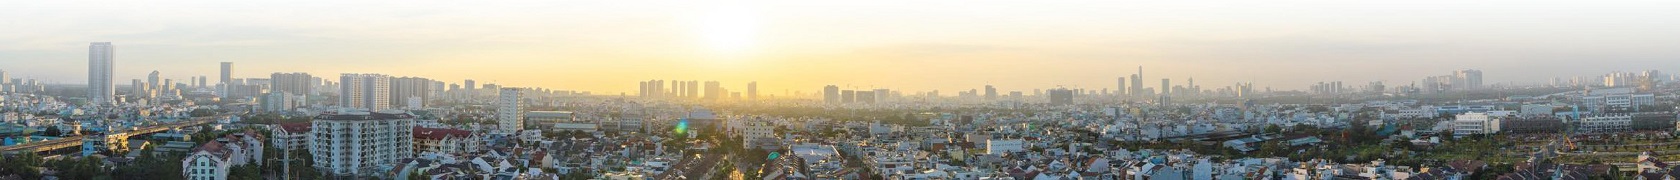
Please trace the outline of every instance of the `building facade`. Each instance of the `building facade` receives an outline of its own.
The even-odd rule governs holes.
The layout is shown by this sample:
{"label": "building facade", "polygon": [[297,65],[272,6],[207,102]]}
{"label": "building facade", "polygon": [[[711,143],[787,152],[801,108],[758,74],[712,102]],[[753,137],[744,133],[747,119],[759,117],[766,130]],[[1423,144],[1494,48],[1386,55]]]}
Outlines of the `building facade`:
{"label": "building facade", "polygon": [[310,152],[313,156],[314,167],[327,174],[338,176],[348,176],[374,174],[373,169],[382,165],[392,165],[402,158],[413,157],[413,139],[414,116],[405,112],[341,112],[337,114],[325,114],[316,116],[311,123],[311,133],[314,138],[311,142]]}
{"label": "building facade", "polygon": [[499,130],[505,133],[513,133],[524,129],[524,117],[525,113],[523,110],[524,106],[521,99],[523,92],[517,88],[501,88],[498,99],[496,113]]}

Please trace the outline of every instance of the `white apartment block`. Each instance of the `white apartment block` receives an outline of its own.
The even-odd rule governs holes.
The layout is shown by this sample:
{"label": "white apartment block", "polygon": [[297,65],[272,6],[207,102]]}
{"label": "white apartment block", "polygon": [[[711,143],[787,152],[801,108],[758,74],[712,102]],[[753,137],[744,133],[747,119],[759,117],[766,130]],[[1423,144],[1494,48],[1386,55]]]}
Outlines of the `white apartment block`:
{"label": "white apartment block", "polygon": [[1497,133],[1500,129],[1500,123],[1498,119],[1485,113],[1471,112],[1457,115],[1455,121],[1453,119],[1454,135],[1459,136],[1482,134],[1490,134]]}
{"label": "white apartment block", "polygon": [[373,170],[382,165],[395,165],[399,159],[413,157],[413,138],[414,116],[405,112],[341,112],[337,114],[327,114],[316,116],[311,125],[311,133],[315,139],[310,141],[310,151],[313,156],[314,167],[328,174],[341,175],[361,175],[378,174]]}
{"label": "white apartment block", "polygon": [[738,132],[739,136],[743,138],[743,144],[744,148],[767,147],[772,147],[779,146],[779,142],[774,131],[774,126],[770,123],[761,119],[746,122]]}
{"label": "white apartment block", "polygon": [[1631,114],[1621,113],[1614,113],[1612,114],[1596,114],[1584,117],[1578,122],[1578,130],[1588,132],[1613,132],[1630,130],[1633,116]]}
{"label": "white apartment block", "polygon": [[270,138],[271,143],[274,147],[283,151],[288,149],[296,151],[304,151],[309,148],[308,144],[312,138],[310,130],[312,124],[306,123],[287,123],[275,125],[270,128],[271,133]]}
{"label": "white apartment block", "polygon": [[524,105],[521,101],[522,91],[517,88],[501,88],[497,104],[496,115],[499,129],[504,133],[514,133],[524,129],[524,113],[523,109]]}
{"label": "white apartment block", "polygon": [[390,95],[390,81],[391,77],[379,74],[359,74],[347,73],[341,75],[339,84],[340,106],[350,108],[362,109],[370,112],[374,112],[389,109]]}

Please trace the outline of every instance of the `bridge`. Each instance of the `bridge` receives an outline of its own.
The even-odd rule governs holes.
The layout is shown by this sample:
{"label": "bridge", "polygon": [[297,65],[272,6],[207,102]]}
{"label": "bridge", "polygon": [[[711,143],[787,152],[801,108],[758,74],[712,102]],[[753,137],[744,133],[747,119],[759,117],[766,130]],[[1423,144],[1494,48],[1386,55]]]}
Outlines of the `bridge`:
{"label": "bridge", "polygon": [[[215,117],[200,117],[185,121],[150,126],[137,128],[131,131],[123,132],[109,133],[102,135],[80,135],[44,141],[26,143],[9,146],[0,146],[0,153],[9,154],[16,154],[24,152],[38,153],[82,146],[84,141],[90,138],[99,138],[92,140],[103,142],[110,142],[114,141],[125,142],[130,136],[155,133],[166,131],[173,129],[207,124],[225,116],[219,116]],[[119,144],[119,146],[124,146],[127,144]]]}

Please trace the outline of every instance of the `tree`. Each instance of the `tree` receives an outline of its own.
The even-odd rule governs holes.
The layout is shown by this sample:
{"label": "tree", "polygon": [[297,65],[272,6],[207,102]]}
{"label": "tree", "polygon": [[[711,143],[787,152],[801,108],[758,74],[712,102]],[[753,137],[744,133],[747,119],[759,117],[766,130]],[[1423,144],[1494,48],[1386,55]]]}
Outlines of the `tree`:
{"label": "tree", "polygon": [[43,133],[43,135],[48,136],[59,136],[62,134],[62,130],[61,130],[56,126],[49,126]]}
{"label": "tree", "polygon": [[1271,124],[1266,127],[1265,128],[1263,132],[1268,133],[1280,133],[1282,130],[1283,129],[1279,126],[1275,124]]}

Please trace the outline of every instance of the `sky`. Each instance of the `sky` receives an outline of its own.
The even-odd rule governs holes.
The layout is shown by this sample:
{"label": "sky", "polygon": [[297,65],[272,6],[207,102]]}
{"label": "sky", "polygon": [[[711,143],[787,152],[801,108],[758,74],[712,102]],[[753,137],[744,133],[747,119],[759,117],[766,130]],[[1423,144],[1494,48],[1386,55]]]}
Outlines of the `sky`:
{"label": "sky", "polygon": [[1115,87],[1115,78],[1133,74],[1143,65],[1147,86],[1158,86],[1160,78],[1172,78],[1175,85],[1190,77],[1207,89],[1243,82],[1279,89],[1303,89],[1318,81],[1341,81],[1354,86],[1377,80],[1396,86],[1461,69],[1482,69],[1487,83],[1538,83],[1554,77],[1593,76],[1615,71],[1680,70],[1680,1],[1356,1],[1334,0],[1278,1],[914,1],[892,0],[808,1],[365,1],[70,1],[0,1],[0,69],[14,76],[65,84],[85,84],[88,42],[113,42],[116,50],[116,82],[124,84],[156,70],[166,78],[181,80],[201,75],[216,79],[219,61],[235,62],[235,78],[264,78],[274,72],[302,72],[331,77],[341,73],[370,73],[425,77],[453,83],[468,79],[510,86],[592,91],[598,94],[635,93],[638,80],[717,80],[733,91],[744,91],[746,82],[757,81],[764,94],[813,93],[828,84],[860,89],[889,88],[912,92],[939,90],[945,95],[990,84],[1008,92],[1059,87],[1095,89]]}

